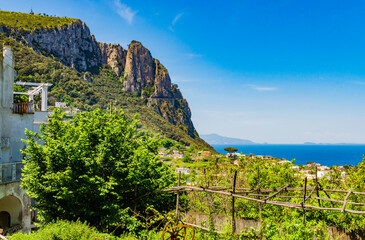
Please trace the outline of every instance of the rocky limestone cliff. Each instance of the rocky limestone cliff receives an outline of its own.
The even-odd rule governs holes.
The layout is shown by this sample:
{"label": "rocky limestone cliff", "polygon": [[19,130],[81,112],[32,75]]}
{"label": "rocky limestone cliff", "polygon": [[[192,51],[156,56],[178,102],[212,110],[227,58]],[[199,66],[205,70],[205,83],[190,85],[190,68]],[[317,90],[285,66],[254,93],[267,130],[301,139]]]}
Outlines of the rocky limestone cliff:
{"label": "rocky limestone cliff", "polygon": [[123,47],[118,44],[110,44],[98,42],[101,52],[101,60],[102,64],[108,64],[116,74],[117,76],[121,76],[123,73],[125,68],[127,52]]}
{"label": "rocky limestone cliff", "polygon": [[[103,64],[109,65],[115,73],[123,79],[123,90],[139,95],[144,100],[147,105],[169,122],[179,127],[194,138],[198,136],[191,120],[191,113],[187,102],[183,97],[176,85],[172,85],[170,77],[166,68],[158,60],[153,58],[149,50],[137,41],[132,41],[127,51],[117,44],[98,43],[85,23],[79,20],[77,20],[70,24],[56,27],[37,29],[28,31],[13,29],[0,28],[0,32],[4,32],[18,41],[31,47],[36,51],[45,55],[50,55],[56,57],[65,65],[71,67],[80,72],[90,71],[99,67]],[[92,82],[92,78],[89,72],[85,72],[84,77],[85,81]]]}
{"label": "rocky limestone cliff", "polygon": [[154,85],[155,75],[155,64],[150,52],[147,48],[143,47],[141,43],[136,41],[132,41],[127,51],[125,68],[124,77],[125,78],[124,85],[124,90],[134,93],[140,94],[143,88],[150,87]]}
{"label": "rocky limestone cliff", "polygon": [[187,102],[183,97],[177,86],[171,84],[171,80],[167,70],[157,59],[153,59],[149,50],[143,46],[140,42],[132,41],[127,52],[124,73],[124,90],[141,95],[141,99],[147,99],[147,106],[151,107],[156,112],[163,117],[169,122],[180,127],[192,137],[196,137],[197,133],[191,120],[191,112]]}
{"label": "rocky limestone cliff", "polygon": [[11,35],[21,36],[21,41],[24,42],[38,52],[45,54],[52,55],[59,59],[62,63],[79,71],[84,71],[89,70],[102,64],[101,52],[94,36],[90,32],[88,26],[82,21],[79,20],[67,25],[51,28],[38,29],[30,31],[10,31],[4,28],[0,30]]}

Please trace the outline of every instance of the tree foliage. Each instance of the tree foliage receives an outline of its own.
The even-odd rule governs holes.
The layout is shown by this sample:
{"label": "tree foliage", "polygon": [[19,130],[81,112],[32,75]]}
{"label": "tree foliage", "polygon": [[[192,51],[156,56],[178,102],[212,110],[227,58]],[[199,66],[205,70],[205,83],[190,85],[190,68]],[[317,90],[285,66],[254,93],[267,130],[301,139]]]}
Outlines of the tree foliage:
{"label": "tree foliage", "polygon": [[137,119],[127,119],[123,112],[111,113],[104,113],[99,110],[79,114],[72,121],[64,121],[64,115],[57,109],[47,124],[41,126],[41,134],[26,130],[27,146],[24,152],[27,156],[24,160],[23,186],[27,192],[37,203],[36,207],[40,215],[40,219],[47,223],[57,219],[76,220],[87,221],[92,225],[102,229],[119,225],[123,229],[132,229],[141,224],[139,216],[142,216],[147,208],[151,207],[159,211],[170,210],[173,199],[165,194],[152,194],[147,198],[140,198],[149,191],[166,188],[172,185],[175,179],[172,170],[158,160],[157,150],[159,145],[159,141],[146,135],[136,134]]}
{"label": "tree foliage", "polygon": [[239,149],[232,147],[226,147],[228,148],[224,148],[224,150],[230,153],[235,152]]}

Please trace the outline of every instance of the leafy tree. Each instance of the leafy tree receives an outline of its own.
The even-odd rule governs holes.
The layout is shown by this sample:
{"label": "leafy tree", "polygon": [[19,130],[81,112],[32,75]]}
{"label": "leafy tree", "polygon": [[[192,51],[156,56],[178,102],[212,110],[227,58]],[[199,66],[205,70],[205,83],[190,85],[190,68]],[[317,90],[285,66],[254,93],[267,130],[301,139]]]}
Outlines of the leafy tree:
{"label": "leafy tree", "polygon": [[233,147],[226,147],[228,148],[224,148],[224,150],[230,153],[236,152],[238,149]]}
{"label": "leafy tree", "polygon": [[183,159],[181,160],[185,163],[191,163],[192,162],[192,158],[190,154],[191,153],[185,153]]}
{"label": "leafy tree", "polygon": [[169,149],[174,145],[174,142],[171,140],[166,138],[161,140],[161,144],[164,148]]}
{"label": "leafy tree", "polygon": [[152,190],[162,189],[171,186],[175,180],[172,170],[164,164],[158,161],[157,153],[159,141],[146,135],[138,135],[136,131],[137,119],[128,119],[122,111],[115,113],[104,113],[100,110],[89,112],[84,112],[78,115],[72,121],[64,121],[64,114],[57,108],[47,124],[42,125],[40,134],[26,130],[27,147],[23,152],[28,156],[24,159],[23,186],[27,192],[37,203],[36,207],[40,215],[40,219],[47,223],[56,219],[77,220],[86,221],[102,230],[112,230],[118,225],[120,229],[135,229],[142,224],[138,216],[142,216],[147,208],[153,208],[160,211],[170,210],[173,199],[167,194],[152,194],[145,198],[140,197]]}

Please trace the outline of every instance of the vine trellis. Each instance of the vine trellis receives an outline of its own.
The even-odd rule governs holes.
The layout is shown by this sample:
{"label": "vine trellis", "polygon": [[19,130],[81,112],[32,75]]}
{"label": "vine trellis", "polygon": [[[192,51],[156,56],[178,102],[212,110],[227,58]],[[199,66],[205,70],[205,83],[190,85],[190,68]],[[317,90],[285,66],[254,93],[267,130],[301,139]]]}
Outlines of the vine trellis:
{"label": "vine trellis", "polygon": [[[236,188],[237,176],[237,171],[235,171],[232,183],[232,187],[214,186],[209,187],[207,183],[205,170],[204,172],[205,180],[205,186],[180,186],[180,171],[179,174],[179,178],[178,185],[167,189],[156,191],[159,192],[167,192],[176,193],[177,197],[176,206],[176,214],[179,218],[179,195],[183,192],[207,192],[205,193],[224,195],[232,198],[231,217],[232,215],[232,234],[236,233],[235,204],[235,198],[239,198],[258,203],[261,216],[261,206],[264,204],[268,204],[283,207],[302,210],[303,212],[303,224],[305,224],[305,211],[319,211],[317,210],[337,211],[343,213],[345,212],[353,214],[365,214],[365,211],[360,211],[345,208],[349,205],[365,206],[365,203],[361,202],[354,202],[348,201],[350,195],[365,195],[365,192],[359,192],[353,191],[353,187],[349,190],[328,189],[324,189],[322,185],[318,182],[317,174],[317,170],[316,168],[315,183],[315,187],[307,187],[307,177],[304,178],[304,187],[291,187],[287,184],[279,188],[272,188],[260,189],[260,180],[259,169],[257,176],[257,188],[253,189],[245,188]],[[346,194],[342,200],[339,200],[331,198],[329,193],[342,193]],[[274,198],[286,198],[290,200],[296,198],[303,200],[299,203],[284,201],[275,201]],[[318,201],[318,206],[311,205],[306,203],[310,199],[314,199]],[[206,230],[210,230],[206,228],[192,223],[185,222],[183,223]],[[283,195],[284,192],[289,193],[299,191],[303,193],[299,195]],[[327,207],[323,206],[322,202],[330,202],[333,207]],[[342,203],[342,208],[334,207],[334,203]],[[320,197],[320,192],[323,192],[327,198]]]}

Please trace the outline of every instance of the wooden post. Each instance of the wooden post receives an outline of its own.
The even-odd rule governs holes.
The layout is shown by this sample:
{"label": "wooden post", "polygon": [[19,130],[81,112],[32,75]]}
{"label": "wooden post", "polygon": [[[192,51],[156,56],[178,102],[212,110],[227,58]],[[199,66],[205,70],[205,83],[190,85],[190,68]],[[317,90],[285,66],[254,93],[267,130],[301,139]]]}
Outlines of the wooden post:
{"label": "wooden post", "polygon": [[[176,206],[176,218],[179,219],[179,191],[177,191]],[[178,186],[180,186],[181,171],[179,171],[178,176]]]}
{"label": "wooden post", "polygon": [[[319,198],[320,197],[319,194],[318,180],[317,169],[317,164],[316,166],[315,171],[316,177],[315,175],[316,187],[315,185],[316,189],[317,197]],[[321,204],[320,199],[316,199],[318,200],[319,207],[321,207]]]}
{"label": "wooden post", "polygon": [[349,197],[353,190],[353,187],[351,187],[351,189],[347,194],[344,200],[343,206],[341,210],[341,213],[344,213],[345,212],[345,208],[347,203],[348,196]]}
{"label": "wooden post", "polygon": [[[328,198],[331,199],[331,198],[327,192],[325,191],[320,183],[318,181],[318,184],[321,189],[322,190],[323,190],[323,191]],[[331,200],[331,204],[333,208],[334,206],[334,204]]]}
{"label": "wooden post", "polygon": [[302,222],[304,226],[305,223],[305,210],[304,206],[306,199],[306,195],[307,181],[307,177],[305,178],[304,191],[302,205],[303,213],[303,217]]}
{"label": "wooden post", "polygon": [[[232,196],[232,237],[233,237],[236,231],[236,227],[235,214],[235,198],[236,197]],[[232,189],[232,193],[235,194],[236,185],[237,169],[234,174],[233,185]]]}
{"label": "wooden post", "polygon": [[[260,194],[260,185],[259,170],[259,161],[257,164],[257,193]],[[262,220],[261,205],[261,203],[259,203],[258,208],[259,206],[259,212],[261,222]],[[257,198],[260,199],[259,195]]]}
{"label": "wooden post", "polygon": [[[211,210],[211,202],[212,204],[211,198],[211,194],[207,192],[206,193],[206,197],[208,209],[209,218],[209,222],[208,225],[209,223],[208,229],[209,229],[208,231],[214,230],[215,227],[214,226],[213,220],[211,216],[212,215]],[[209,188],[208,182],[207,181],[206,168],[204,168],[205,184],[205,188]]]}
{"label": "wooden post", "polygon": [[209,186],[208,185],[206,173],[206,168],[204,168],[205,184],[205,187],[208,188]]}

